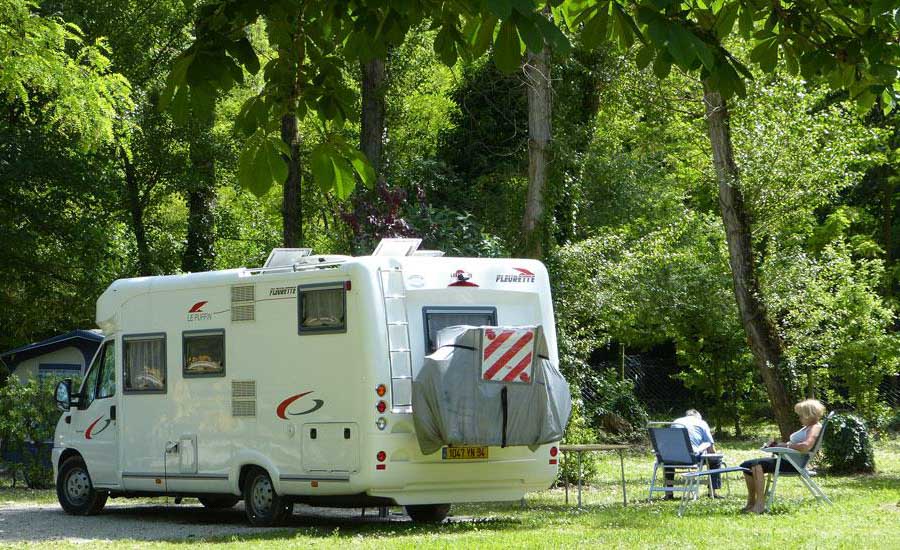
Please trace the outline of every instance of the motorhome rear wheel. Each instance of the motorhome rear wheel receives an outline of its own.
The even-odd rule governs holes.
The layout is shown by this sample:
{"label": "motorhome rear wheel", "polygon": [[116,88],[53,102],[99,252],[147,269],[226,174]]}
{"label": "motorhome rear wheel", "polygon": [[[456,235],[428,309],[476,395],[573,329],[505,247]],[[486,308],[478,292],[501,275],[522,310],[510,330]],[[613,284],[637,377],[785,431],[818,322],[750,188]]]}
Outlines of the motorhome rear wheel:
{"label": "motorhome rear wheel", "polygon": [[433,504],[429,505],[409,505],[405,506],[407,513],[414,522],[421,523],[440,523],[447,517],[451,508],[451,504]]}
{"label": "motorhome rear wheel", "polygon": [[293,504],[286,498],[276,493],[274,486],[267,472],[259,468],[253,468],[247,475],[244,487],[244,496],[246,516],[252,525],[264,527],[280,525],[292,512]]}

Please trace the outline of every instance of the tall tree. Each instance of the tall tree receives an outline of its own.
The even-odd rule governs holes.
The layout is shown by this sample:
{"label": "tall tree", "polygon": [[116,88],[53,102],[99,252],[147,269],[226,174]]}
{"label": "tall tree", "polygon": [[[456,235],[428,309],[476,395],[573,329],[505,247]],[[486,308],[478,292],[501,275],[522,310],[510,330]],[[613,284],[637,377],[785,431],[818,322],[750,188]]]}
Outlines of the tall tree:
{"label": "tall tree", "polygon": [[545,194],[550,156],[551,122],[552,114],[550,50],[546,43],[538,53],[527,52],[523,69],[527,92],[528,114],[528,149],[529,155],[528,188],[522,226],[523,251],[526,256],[534,258],[541,258],[543,252],[544,230]]}
{"label": "tall tree", "polygon": [[783,345],[764,303],[756,270],[751,221],[742,190],[739,171],[735,160],[730,128],[730,118],[727,103],[708,83],[704,83],[704,101],[709,137],[719,193],[719,202],[722,218],[725,228],[734,292],[739,312],[757,367],[766,387],[775,417],[783,435],[790,433],[795,422],[792,413],[792,402],[780,377],[783,357]]}
{"label": "tall tree", "polygon": [[215,118],[213,109],[206,112],[194,112],[191,120],[190,143],[191,181],[187,182],[187,194],[188,218],[186,243],[182,258],[182,270],[186,272],[201,272],[213,269],[215,261],[215,236],[216,176],[215,151],[212,134]]}
{"label": "tall tree", "polygon": [[361,116],[360,149],[365,155],[372,167],[378,180],[383,177],[382,170],[385,129],[385,100],[386,64],[384,58],[374,58],[361,64],[362,77],[361,82]]}

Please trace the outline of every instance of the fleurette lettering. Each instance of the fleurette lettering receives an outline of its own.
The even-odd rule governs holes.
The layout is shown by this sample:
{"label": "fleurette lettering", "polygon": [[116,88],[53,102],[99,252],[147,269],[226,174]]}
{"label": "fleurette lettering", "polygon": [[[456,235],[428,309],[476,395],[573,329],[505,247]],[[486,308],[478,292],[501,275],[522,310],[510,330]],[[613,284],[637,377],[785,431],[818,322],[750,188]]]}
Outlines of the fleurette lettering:
{"label": "fleurette lettering", "polygon": [[275,296],[296,295],[296,287],[291,287],[279,287],[271,288],[269,292],[269,296]]}
{"label": "fleurette lettering", "polygon": [[497,274],[495,282],[502,283],[531,283],[535,282],[535,275],[515,274]]}

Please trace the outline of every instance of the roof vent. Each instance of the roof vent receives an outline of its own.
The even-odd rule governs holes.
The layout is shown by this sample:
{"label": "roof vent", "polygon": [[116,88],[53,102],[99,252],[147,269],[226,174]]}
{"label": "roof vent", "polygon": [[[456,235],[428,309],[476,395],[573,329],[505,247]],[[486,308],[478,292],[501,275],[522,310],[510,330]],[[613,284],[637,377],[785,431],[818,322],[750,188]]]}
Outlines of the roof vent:
{"label": "roof vent", "polygon": [[381,240],[371,256],[411,256],[421,245],[422,239],[414,238],[386,238]]}
{"label": "roof vent", "polygon": [[312,248],[275,248],[270,253],[263,267],[265,268],[284,267],[289,267],[301,262],[300,259],[310,256],[312,252]]}

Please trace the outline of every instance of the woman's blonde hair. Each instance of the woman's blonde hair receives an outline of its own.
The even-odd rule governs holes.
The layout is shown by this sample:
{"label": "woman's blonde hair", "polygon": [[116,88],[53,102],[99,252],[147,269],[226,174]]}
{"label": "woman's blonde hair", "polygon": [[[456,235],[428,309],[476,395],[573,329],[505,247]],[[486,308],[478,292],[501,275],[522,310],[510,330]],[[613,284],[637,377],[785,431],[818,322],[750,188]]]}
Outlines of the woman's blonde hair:
{"label": "woman's blonde hair", "polygon": [[815,399],[807,399],[796,404],[794,408],[795,413],[799,416],[801,421],[804,425],[819,421],[824,416],[826,409],[824,405],[819,401]]}

